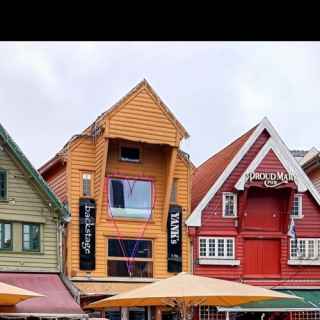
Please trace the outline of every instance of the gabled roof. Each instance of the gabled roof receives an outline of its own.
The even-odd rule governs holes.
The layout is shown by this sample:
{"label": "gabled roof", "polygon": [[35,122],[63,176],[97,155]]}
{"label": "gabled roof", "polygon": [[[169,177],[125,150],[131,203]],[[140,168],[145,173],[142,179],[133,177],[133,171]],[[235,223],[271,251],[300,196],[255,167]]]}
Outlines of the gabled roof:
{"label": "gabled roof", "polygon": [[255,128],[254,127],[234,141],[226,147],[211,157],[195,169],[192,179],[192,194],[191,207],[192,211],[196,208],[199,203],[219,177],[236,154],[242,146],[248,139],[252,133]]}
{"label": "gabled roof", "polygon": [[197,169],[196,169],[193,181],[192,208],[192,212],[186,222],[187,226],[201,226],[201,217],[202,211],[208,204],[212,198],[221,187],[226,180],[261,134],[265,129],[269,134],[272,142],[268,147],[272,147],[286,164],[286,167],[290,167],[297,177],[301,185],[300,189],[310,190],[309,191],[320,206],[320,195],[315,188],[312,183],[288,149],[280,137],[267,118],[264,118],[260,123],[220,152],[213,156]]}
{"label": "gabled roof", "polygon": [[5,147],[7,147],[15,158],[25,171],[33,180],[38,187],[48,199],[50,204],[52,205],[54,209],[60,213],[63,218],[68,219],[70,214],[66,207],[62,204],[58,198],[52,191],[48,185],[26,157],[22,151],[14,141],[4,127],[0,123],[0,137],[3,141]]}
{"label": "gabled roof", "polygon": [[112,116],[118,109],[121,106],[137,92],[144,88],[148,91],[156,102],[176,128],[180,132],[185,139],[189,138],[189,134],[183,126],[177,119],[166,104],[164,103],[151,86],[146,79],[144,79],[140,82],[124,96],[114,104],[96,118],[96,120],[80,134],[75,135],[71,137],[60,151],[52,158],[44,164],[39,168],[39,172],[42,174],[51,168],[51,162],[54,162],[59,159],[63,158],[70,143],[76,139],[81,136],[86,135],[90,136],[92,130],[94,126],[102,124],[106,117]]}

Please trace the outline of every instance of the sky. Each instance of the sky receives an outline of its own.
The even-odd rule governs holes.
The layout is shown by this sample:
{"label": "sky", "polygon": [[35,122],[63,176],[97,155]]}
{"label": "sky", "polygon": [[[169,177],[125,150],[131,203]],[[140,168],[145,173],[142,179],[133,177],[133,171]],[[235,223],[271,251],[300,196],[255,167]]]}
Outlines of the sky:
{"label": "sky", "polygon": [[40,166],[60,150],[72,135],[79,133],[95,120],[97,116],[115,103],[138,83],[145,78],[188,131],[191,137],[182,143],[182,149],[190,154],[192,162],[197,166],[259,122],[267,116],[289,148],[308,150],[314,146],[320,149],[320,42],[6,42],[1,42],[0,50],[0,121],[36,168]]}

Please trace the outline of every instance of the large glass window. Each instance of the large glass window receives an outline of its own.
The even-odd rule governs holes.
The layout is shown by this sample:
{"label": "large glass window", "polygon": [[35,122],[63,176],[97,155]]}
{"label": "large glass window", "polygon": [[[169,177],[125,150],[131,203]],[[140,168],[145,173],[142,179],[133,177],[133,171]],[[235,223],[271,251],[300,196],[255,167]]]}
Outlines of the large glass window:
{"label": "large glass window", "polygon": [[12,250],[12,227],[11,223],[1,222],[0,223],[0,250]]}
{"label": "large glass window", "polygon": [[26,251],[40,251],[40,225],[38,224],[23,224],[23,250]]}
{"label": "large glass window", "polygon": [[199,257],[201,258],[224,259],[234,259],[234,238],[214,237],[203,237],[199,238]]}
{"label": "large glass window", "polygon": [[[152,240],[118,239],[108,239],[108,276],[117,277],[153,277],[152,247]],[[129,270],[131,273],[130,275]]]}
{"label": "large glass window", "polygon": [[7,172],[4,170],[0,169],[0,201],[3,200],[7,200]]}
{"label": "large glass window", "polygon": [[152,188],[151,181],[129,179],[115,178],[109,178],[109,204],[112,216],[115,217],[132,218],[147,219],[151,216],[152,202]]}

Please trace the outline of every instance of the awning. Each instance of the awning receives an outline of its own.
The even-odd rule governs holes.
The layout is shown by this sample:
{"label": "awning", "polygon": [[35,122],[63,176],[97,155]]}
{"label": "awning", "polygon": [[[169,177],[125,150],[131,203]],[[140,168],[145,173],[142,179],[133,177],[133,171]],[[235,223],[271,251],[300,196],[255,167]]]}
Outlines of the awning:
{"label": "awning", "polygon": [[77,318],[86,318],[86,315],[75,301],[57,274],[12,273],[0,273],[0,281],[7,284],[17,286],[21,288],[37,292],[45,296],[21,302],[14,306],[0,306],[0,315],[18,314],[20,315],[24,314],[35,315],[56,315],[56,317],[64,315],[64,317]]}
{"label": "awning", "polygon": [[78,281],[73,281],[74,285],[80,290],[80,294],[83,296],[111,296],[131,290],[145,285],[149,283],[125,282],[92,282],[94,281],[86,282]]}
{"label": "awning", "polygon": [[281,289],[273,290],[297,296],[303,298],[303,300],[294,300],[296,301],[288,300],[279,300],[251,303],[242,305],[238,307],[230,308],[218,308],[219,311],[238,312],[268,312],[277,311],[281,312],[294,311],[320,311],[320,290],[312,289]]}

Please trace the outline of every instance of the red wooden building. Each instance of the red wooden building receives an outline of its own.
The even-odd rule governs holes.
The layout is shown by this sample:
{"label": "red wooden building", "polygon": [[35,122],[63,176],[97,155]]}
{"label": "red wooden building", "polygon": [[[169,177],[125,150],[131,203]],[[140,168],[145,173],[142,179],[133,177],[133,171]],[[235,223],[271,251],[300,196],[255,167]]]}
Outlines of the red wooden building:
{"label": "red wooden building", "polygon": [[[223,319],[227,315],[234,318],[259,319],[320,319],[320,199],[320,195],[270,123],[265,117],[259,124],[207,160],[195,170],[193,177],[192,198],[192,213],[187,222],[193,253],[193,270],[195,274],[232,280],[279,290],[288,290],[292,293],[303,297],[306,300],[294,304],[285,302],[252,304],[218,313],[212,308],[201,306],[195,315],[201,319]],[[291,224],[295,226],[296,241],[293,232],[288,236],[288,229]]]}

